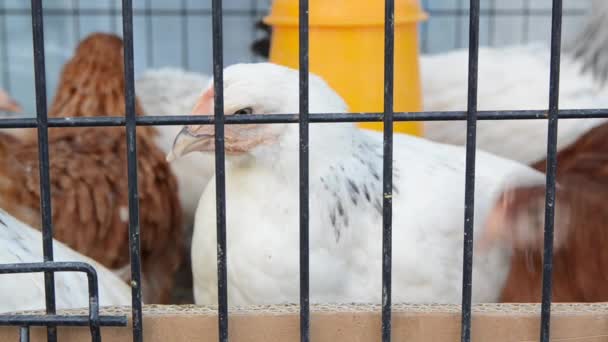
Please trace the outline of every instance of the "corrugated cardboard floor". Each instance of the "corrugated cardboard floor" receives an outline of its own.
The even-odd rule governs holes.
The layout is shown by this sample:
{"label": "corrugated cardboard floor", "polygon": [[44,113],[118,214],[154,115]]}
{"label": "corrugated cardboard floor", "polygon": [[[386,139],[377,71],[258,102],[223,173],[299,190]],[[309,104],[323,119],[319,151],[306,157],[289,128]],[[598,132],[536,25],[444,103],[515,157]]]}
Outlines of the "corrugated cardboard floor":
{"label": "corrugated cardboard floor", "polygon": [[[217,341],[217,319],[215,308],[191,306],[146,306],[144,310],[144,342],[176,342]],[[312,306],[311,331],[311,340],[317,342],[335,342],[380,341],[380,329],[381,323],[379,306],[353,305]],[[444,341],[460,341],[460,306],[438,305],[393,305],[393,341],[425,342]],[[540,305],[502,305],[475,305],[473,312],[473,342],[539,341]],[[229,325],[230,340],[240,342],[299,341],[299,323],[298,306],[270,306],[235,309],[231,310]],[[551,341],[586,342],[608,341],[608,303],[588,304],[554,304],[551,325]],[[89,328],[59,328],[59,342],[75,342],[90,341]],[[104,342],[132,342],[130,326],[126,328],[102,328]],[[0,341],[18,341],[18,329],[3,327],[0,331]],[[32,328],[32,341],[45,341],[45,329]],[[130,317],[129,308],[111,308],[103,310],[103,314],[122,314]],[[66,313],[84,314],[83,311],[71,311]]]}

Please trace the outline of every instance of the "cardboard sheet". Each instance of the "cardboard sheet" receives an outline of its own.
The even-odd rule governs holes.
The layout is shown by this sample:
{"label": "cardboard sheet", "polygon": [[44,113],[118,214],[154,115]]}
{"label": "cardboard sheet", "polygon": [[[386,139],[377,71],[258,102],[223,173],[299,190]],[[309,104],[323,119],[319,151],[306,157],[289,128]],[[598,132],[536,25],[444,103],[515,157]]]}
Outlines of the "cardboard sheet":
{"label": "cardboard sheet", "polygon": [[[214,307],[182,306],[144,306],[144,342],[176,342],[217,341],[217,315]],[[316,305],[311,307],[311,340],[317,342],[337,342],[380,341],[380,307],[373,305]],[[472,335],[475,342],[539,341],[540,305],[531,304],[513,305],[475,305],[473,311]],[[460,307],[451,305],[397,305],[393,305],[393,341],[423,342],[448,341],[460,341]],[[229,331],[231,342],[280,342],[299,341],[299,318],[297,305],[236,308],[230,310]],[[592,304],[552,304],[551,341],[586,342],[608,341],[608,303]],[[75,342],[90,341],[89,328],[59,328],[59,342]],[[103,342],[132,342],[132,331],[130,326],[125,328],[102,328]],[[3,326],[0,330],[0,341],[19,341],[18,328]],[[31,341],[45,341],[45,328],[32,328]],[[126,315],[130,319],[130,308],[105,308],[102,313]],[[86,314],[86,311],[63,311],[62,314]]]}

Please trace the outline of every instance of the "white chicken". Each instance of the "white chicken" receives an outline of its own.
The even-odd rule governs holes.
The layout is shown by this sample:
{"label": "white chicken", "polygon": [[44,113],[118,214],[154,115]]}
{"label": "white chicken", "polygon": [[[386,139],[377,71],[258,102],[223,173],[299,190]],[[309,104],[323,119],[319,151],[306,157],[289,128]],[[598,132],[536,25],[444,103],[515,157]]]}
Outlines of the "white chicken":
{"label": "white chicken", "polygon": [[[147,70],[136,82],[136,89],[138,97],[147,115],[184,115],[192,109],[200,94],[200,90],[207,86],[210,78],[206,75],[182,70],[182,69],[167,67],[154,70]],[[179,191],[180,200],[184,214],[183,218],[186,229],[186,238],[185,242],[189,249],[191,233],[196,207],[201,194],[213,173],[214,167],[214,157],[196,156],[191,155],[183,158],[171,164],[171,168],[177,179]],[[169,125],[156,127],[159,133],[157,143],[160,148],[167,153],[171,150],[173,140],[182,126]]]}
{"label": "white chicken", "polygon": [[[41,233],[16,219],[0,208],[0,264],[41,262],[43,258]],[[0,313],[43,309],[45,304],[44,277],[42,273],[30,273],[28,274],[6,274],[0,275]],[[76,252],[60,242],[55,240],[53,244],[55,261],[85,262],[91,265],[96,269],[98,277],[99,298],[101,306],[131,306],[131,290],[125,283],[110,271],[96,262]],[[57,272],[55,276],[56,302],[57,309],[86,308],[89,304],[87,276],[83,273],[65,272]]]}
{"label": "white chicken", "polygon": [[[227,222],[227,258],[229,305],[297,303],[299,290],[298,177],[298,126],[291,124],[250,124],[225,126]],[[360,130],[350,123],[335,124],[311,124],[310,129],[310,268],[311,302],[381,302],[382,141],[382,134]],[[394,135],[393,236],[393,300],[397,302],[430,303],[458,303],[461,299],[465,152],[462,147],[440,144],[407,135]],[[224,70],[224,98],[226,115],[298,113],[298,71],[274,64],[235,64]],[[195,219],[192,254],[195,303],[212,304],[217,302],[217,280],[215,183],[212,179],[201,197]],[[542,174],[524,165],[479,151],[477,155],[475,217],[476,234],[481,233],[481,224],[512,171],[519,173],[518,183],[542,181]],[[508,271],[510,250],[496,248],[474,258],[473,281],[473,301],[478,302],[496,302]],[[214,149],[214,127],[207,125],[189,125],[180,130],[168,159],[173,160],[195,151],[211,153]],[[310,74],[310,113],[347,113],[347,105],[320,77]],[[193,109],[193,114],[210,115],[213,111],[213,87],[209,86]]]}
{"label": "white chicken", "polygon": [[[548,44],[533,43],[527,45],[496,48],[485,47],[479,49],[478,110],[547,110],[549,102],[549,73],[550,57]],[[560,109],[608,108],[608,91],[604,86],[608,71],[608,0],[594,0],[592,10],[585,27],[569,49],[562,53],[560,92]],[[466,110],[467,100],[467,74],[468,50],[464,49],[436,55],[427,55],[420,58],[424,103],[424,111],[457,111]],[[547,136],[547,120],[534,120],[478,121],[477,146],[483,150],[528,164],[545,159]],[[424,123],[425,137],[440,142],[461,145],[466,144],[466,121],[437,121]],[[568,146],[584,133],[608,119],[573,119],[561,120],[558,127],[558,151]]]}

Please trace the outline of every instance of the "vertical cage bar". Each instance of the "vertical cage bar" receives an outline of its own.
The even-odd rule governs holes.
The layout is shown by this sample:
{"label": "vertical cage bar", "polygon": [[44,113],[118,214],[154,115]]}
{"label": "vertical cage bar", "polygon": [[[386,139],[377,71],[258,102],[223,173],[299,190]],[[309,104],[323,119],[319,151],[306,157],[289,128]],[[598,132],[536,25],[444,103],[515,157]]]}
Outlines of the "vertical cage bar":
{"label": "vertical cage bar", "polygon": [[133,13],[132,0],[122,0],[122,7],[124,49],[125,105],[126,115],[127,164],[128,184],[129,195],[128,199],[129,211],[129,243],[131,266],[132,308],[133,332],[133,342],[143,342],[143,334],[141,278],[141,257],[138,191],[137,156],[136,139],[136,123],[134,77],[133,27]]}
{"label": "vertical cage bar", "polygon": [[561,44],[562,18],[562,0],[553,0],[552,17],[551,46],[550,75],[548,127],[546,178],[545,221],[542,290],[541,320],[540,337],[541,342],[548,342],[550,338],[550,317],[551,313],[553,254],[554,224],[555,196],[557,161],[557,143],[558,121],[559,95]]}
{"label": "vertical cage bar", "polygon": [[462,298],[461,329],[461,342],[469,342],[471,339],[471,309],[472,287],[473,249],[474,219],[475,166],[476,152],[476,139],[478,68],[479,32],[479,18],[480,0],[470,0],[469,28],[469,46],[468,79],[467,120],[466,158],[465,181],[465,196],[463,258]]}
{"label": "vertical cage bar", "polygon": [[99,296],[98,279],[97,274],[95,270],[92,266],[86,265],[83,270],[86,274],[88,283],[89,307],[89,326],[91,334],[91,338],[93,342],[101,342],[100,320],[99,313]]}
{"label": "vertical cage bar", "polygon": [[384,72],[384,104],[383,127],[384,134],[383,155],[383,186],[382,251],[382,341],[387,342],[391,341],[391,326],[392,258],[392,200],[393,146],[393,122],[394,68],[394,0],[385,0],[385,7]]}
{"label": "vertical cage bar", "polygon": [[[34,63],[37,121],[39,160],[40,186],[40,203],[42,223],[43,251],[45,263],[53,261],[53,235],[50,184],[49,163],[47,106],[46,89],[43,14],[43,8],[41,0],[31,0]],[[44,276],[45,280],[45,301],[47,314],[56,314],[55,290],[54,272],[45,272]],[[56,326],[47,326],[47,341],[54,342],[57,340]]]}
{"label": "vertical cage bar", "polygon": [[226,213],[225,174],[224,128],[223,71],[223,48],[222,15],[222,0],[212,0],[212,29],[214,96],[215,134],[216,207],[217,229],[217,261],[218,283],[218,318],[219,342],[228,342],[228,304],[227,281]]}
{"label": "vertical cage bar", "polygon": [[300,340],[303,342],[308,342],[310,338],[310,313],[309,300],[310,296],[309,281],[309,7],[308,0],[299,0],[299,140],[299,166],[300,187],[299,191],[300,219],[300,294]]}
{"label": "vertical cage bar", "polygon": [[28,326],[23,326],[21,327],[20,328],[20,337],[19,341],[22,342],[29,342],[30,340],[30,330]]}

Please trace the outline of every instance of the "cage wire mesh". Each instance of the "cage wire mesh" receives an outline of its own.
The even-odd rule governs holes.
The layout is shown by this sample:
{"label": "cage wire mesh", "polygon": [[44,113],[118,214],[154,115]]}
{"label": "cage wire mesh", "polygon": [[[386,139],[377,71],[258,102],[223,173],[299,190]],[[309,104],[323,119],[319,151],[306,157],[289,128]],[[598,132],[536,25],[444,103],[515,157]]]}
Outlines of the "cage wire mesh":
{"label": "cage wire mesh", "polygon": [[[135,74],[136,78],[146,69],[167,66],[181,67],[185,69],[210,74],[212,65],[211,42],[211,2],[191,0],[134,0],[134,13]],[[47,68],[47,97],[52,98],[63,63],[68,59],[79,40],[94,31],[122,33],[120,0],[54,0],[44,2],[46,64]],[[27,113],[34,113],[35,105],[31,42],[30,7],[29,1],[17,0],[0,0],[0,85],[18,99]],[[480,3],[480,45],[497,46],[550,40],[551,0],[487,0]],[[422,53],[437,53],[456,48],[466,48],[468,44],[468,20],[469,2],[465,0],[422,0],[421,4],[431,17],[420,25],[420,45]],[[263,31],[255,29],[255,25],[269,10],[271,0],[226,0],[223,5],[225,65],[246,61],[261,61],[250,50],[251,43],[263,36]],[[564,39],[568,39],[581,25],[583,17],[590,5],[589,0],[565,0],[563,13]]]}
{"label": "cage wire mesh", "polygon": [[[137,212],[137,173],[136,168],[134,95],[133,73],[167,64],[204,72],[214,71],[216,101],[215,111],[216,147],[216,172],[218,176],[218,206],[225,205],[224,172],[218,172],[224,167],[223,140],[223,106],[221,76],[222,67],[238,61],[255,60],[249,47],[258,34],[253,28],[258,19],[268,11],[267,1],[224,1],[200,2],[192,0],[172,1],[135,1],[131,12],[131,0],[106,2],[80,1],[46,2],[43,14],[40,0],[31,1],[37,5],[31,10],[25,1],[5,0],[0,9],[2,85],[23,102],[28,112],[36,112],[42,170],[43,203],[49,199],[47,118],[45,96],[52,94],[60,67],[79,40],[90,32],[102,30],[124,34],[127,90],[126,99],[127,117],[115,119],[116,123],[126,126],[128,144],[134,148],[128,152],[129,167],[130,213]],[[547,187],[549,198],[555,196],[555,179],[559,76],[559,53],[561,37],[562,0],[501,2],[495,1],[470,1],[476,6],[469,9],[465,0],[441,1],[423,1],[423,5],[432,19],[423,25],[421,32],[423,54],[470,46],[469,60],[468,109],[464,114],[468,123],[466,189],[465,207],[470,208],[465,214],[465,219],[474,215],[472,210],[475,155],[476,100],[478,45],[500,45],[529,42],[539,36],[551,41],[551,53]],[[382,117],[384,124],[384,167],[383,188],[386,194],[392,192],[392,120],[409,119],[393,113],[393,32],[390,23],[385,26],[385,108]],[[300,160],[308,160],[308,119],[308,29],[301,25],[300,32],[300,139]],[[390,291],[390,261],[383,269],[383,299],[382,341],[390,341],[391,328]],[[466,279],[471,276],[471,265],[464,263],[462,341],[471,341],[471,294]],[[301,274],[301,341],[309,341],[308,283],[307,275]],[[228,319],[225,273],[218,282],[225,287],[220,293],[219,328],[221,341],[228,340]],[[541,328],[541,341],[548,341],[551,279],[543,281],[543,300]],[[564,26],[569,27],[568,18],[572,16],[572,22],[585,12],[589,2],[569,1],[563,9]],[[301,209],[301,263],[308,271],[307,232],[308,209]],[[79,266],[93,278],[94,271],[83,265],[36,265],[26,265],[39,272],[75,269]],[[141,318],[141,302],[134,290],[134,341],[142,341]],[[384,244],[390,242],[391,199],[385,195],[383,210]],[[99,330],[100,318],[92,306],[90,317],[79,320],[90,326],[93,341],[100,340]],[[300,165],[301,201],[308,202],[308,163]],[[308,22],[307,1],[300,1],[300,22]],[[56,329],[47,321],[49,340],[56,340]],[[548,243],[552,238],[552,222],[547,219],[546,226]],[[386,9],[386,18],[393,20],[394,1]],[[465,254],[470,262],[473,245],[465,243]],[[54,306],[47,296],[47,313],[55,314]],[[331,121],[347,121],[349,115],[331,117]],[[138,226],[136,216],[130,215],[131,229]],[[46,23],[43,42],[41,19],[44,14]],[[547,218],[552,219],[552,209],[546,202]],[[383,257],[391,260],[390,248],[383,251]],[[162,123],[161,119],[149,118],[148,124]],[[5,265],[0,271],[10,273],[16,271]],[[552,250],[549,246],[544,252],[550,261]],[[28,331],[24,329],[21,334],[23,341],[28,339]],[[29,105],[24,93],[34,97]],[[470,233],[473,225],[465,223],[465,229]],[[48,56],[39,53],[44,45]],[[51,76],[45,85],[44,73]],[[91,296],[95,296],[96,289],[90,288]],[[31,64],[35,64],[35,76],[31,70]],[[218,244],[226,244],[225,235]],[[115,325],[122,325],[125,321],[117,320]],[[70,319],[56,322],[65,325]],[[24,81],[35,81],[35,86]],[[30,27],[29,15],[34,22]],[[50,221],[48,208],[46,221]],[[250,32],[249,37],[241,32]]]}

